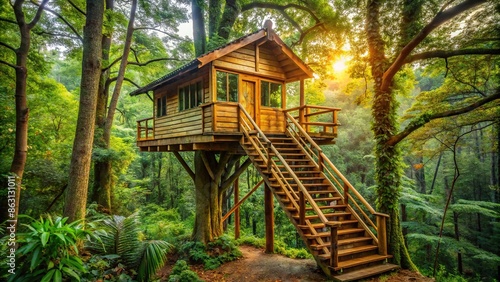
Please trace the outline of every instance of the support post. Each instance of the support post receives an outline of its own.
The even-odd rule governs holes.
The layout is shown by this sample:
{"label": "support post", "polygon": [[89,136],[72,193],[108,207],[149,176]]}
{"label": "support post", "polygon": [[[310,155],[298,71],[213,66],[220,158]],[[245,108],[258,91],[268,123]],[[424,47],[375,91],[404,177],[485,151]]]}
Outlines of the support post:
{"label": "support post", "polygon": [[[235,224],[234,228],[235,228],[234,232],[235,240],[240,238],[240,211],[239,206],[235,211],[234,216]],[[233,182],[234,188],[234,204],[237,204],[239,201],[239,177]],[[235,171],[239,170],[240,164],[240,160],[238,160],[235,166]]]}
{"label": "support post", "polygon": [[305,106],[305,96],[304,83],[304,79],[301,79],[300,82],[300,90],[299,97],[300,101],[299,116],[299,123],[304,129],[305,130],[304,126],[305,120],[305,112],[304,114]]}
{"label": "support post", "polygon": [[338,223],[328,222],[327,221],[326,226],[330,227],[331,235],[330,239],[331,249],[331,253],[330,266],[333,267],[338,267]]}
{"label": "support post", "polygon": [[301,225],[305,225],[305,200],[304,193],[301,191],[299,191],[299,224]]}
{"label": "support post", "polygon": [[344,184],[344,203],[342,204],[347,205],[348,205],[349,193],[349,186],[346,184]]}
{"label": "support post", "polygon": [[381,255],[387,255],[387,245],[386,224],[386,216],[382,215],[376,215],[377,229],[377,234],[379,253]]}
{"label": "support post", "polygon": [[270,187],[266,184],[264,191],[265,211],[265,222],[266,246],[266,250],[265,248],[266,253],[274,253],[274,210],[273,195]]}

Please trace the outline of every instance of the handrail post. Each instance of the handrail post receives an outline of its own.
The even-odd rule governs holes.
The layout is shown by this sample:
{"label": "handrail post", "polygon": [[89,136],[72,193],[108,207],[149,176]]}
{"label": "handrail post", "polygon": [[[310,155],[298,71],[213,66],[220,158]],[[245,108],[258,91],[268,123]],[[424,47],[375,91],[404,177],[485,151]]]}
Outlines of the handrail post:
{"label": "handrail post", "polygon": [[324,167],[323,162],[323,155],[321,151],[318,151],[318,161],[319,171],[322,172]]}
{"label": "handrail post", "polygon": [[268,142],[266,144],[267,149],[266,147],[267,155],[267,172],[270,173],[271,173],[271,144],[272,143]]}
{"label": "handrail post", "polygon": [[304,225],[305,223],[305,200],[304,193],[301,191],[299,191],[299,209],[300,207],[299,214],[299,223],[300,225]]}
{"label": "handrail post", "polygon": [[349,184],[348,186],[345,182],[344,185],[344,205],[348,205],[349,193]]}
{"label": "handrail post", "polygon": [[338,267],[338,224],[331,222],[327,222],[326,224],[329,228],[330,226],[331,235],[330,239],[331,249],[330,254],[331,252],[330,265],[332,267]]}
{"label": "handrail post", "polygon": [[387,255],[387,245],[386,224],[386,216],[378,214],[377,216],[376,214],[377,230],[377,234],[378,244],[379,254],[382,255]]}
{"label": "handrail post", "polygon": [[146,134],[145,138],[148,139],[149,137],[149,120],[147,120],[145,121],[146,125]]}
{"label": "handrail post", "polygon": [[141,140],[141,122],[139,121],[137,121],[137,140]]}

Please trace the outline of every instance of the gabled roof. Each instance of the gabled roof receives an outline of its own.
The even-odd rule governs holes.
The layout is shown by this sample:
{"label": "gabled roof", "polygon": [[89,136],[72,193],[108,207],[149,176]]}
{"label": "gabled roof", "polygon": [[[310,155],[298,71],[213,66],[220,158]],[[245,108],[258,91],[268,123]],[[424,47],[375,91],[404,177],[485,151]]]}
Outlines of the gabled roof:
{"label": "gabled roof", "polygon": [[262,40],[261,44],[269,42],[272,43],[276,53],[283,54],[286,61],[293,61],[291,64],[287,63],[288,66],[293,65],[293,68],[287,67],[290,69],[297,75],[293,78],[304,77],[312,78],[313,72],[277,35],[272,29],[272,24],[270,21],[266,21],[265,27],[253,33],[246,35],[214,50],[208,52],[202,55],[185,65],[150,83],[145,86],[130,93],[131,96],[142,94],[155,89],[170,82],[179,76],[189,72],[200,68],[209,63],[249,44]]}

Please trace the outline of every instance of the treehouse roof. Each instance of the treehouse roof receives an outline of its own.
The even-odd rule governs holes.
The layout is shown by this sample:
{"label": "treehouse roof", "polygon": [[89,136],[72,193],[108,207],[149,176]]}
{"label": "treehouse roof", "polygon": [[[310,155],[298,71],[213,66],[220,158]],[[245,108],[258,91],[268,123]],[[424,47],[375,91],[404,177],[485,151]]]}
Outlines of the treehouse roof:
{"label": "treehouse roof", "polygon": [[145,86],[130,93],[131,96],[139,95],[158,88],[189,72],[196,70],[238,49],[250,44],[257,43],[259,46],[268,43],[272,49],[276,56],[281,55],[284,59],[279,62],[283,65],[287,65],[287,71],[283,71],[288,82],[296,81],[302,78],[312,78],[313,72],[279,37],[272,29],[272,22],[266,21],[265,27],[253,33],[244,36],[214,50],[208,52],[202,55],[185,65],[150,83]]}

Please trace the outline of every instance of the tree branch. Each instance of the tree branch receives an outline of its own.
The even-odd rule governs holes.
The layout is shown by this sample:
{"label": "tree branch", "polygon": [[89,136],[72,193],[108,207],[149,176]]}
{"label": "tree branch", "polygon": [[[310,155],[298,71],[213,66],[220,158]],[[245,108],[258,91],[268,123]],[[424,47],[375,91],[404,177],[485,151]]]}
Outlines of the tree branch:
{"label": "tree branch", "polygon": [[152,63],[160,61],[174,61],[185,62],[189,62],[189,60],[180,59],[174,58],[156,58],[158,59],[154,59],[144,62],[145,63],[135,62],[130,62],[127,64],[141,66],[145,66]]}
{"label": "tree branch", "polygon": [[150,30],[158,32],[166,35],[177,40],[186,42],[190,42],[190,40],[183,38],[175,34],[169,33],[160,29],[156,28],[146,27],[135,27],[134,30]]}
{"label": "tree branch", "polygon": [[324,27],[324,23],[318,23],[304,31],[302,31],[300,36],[299,40],[291,44],[291,47],[293,47],[297,45],[302,43],[303,40],[307,34],[308,34],[314,30],[320,27]]}
{"label": "tree branch", "polygon": [[253,9],[258,8],[280,10],[278,11],[283,11],[290,8],[293,8],[304,11],[311,15],[316,22],[316,23],[320,22],[320,20],[313,12],[313,11],[306,7],[297,4],[289,3],[291,4],[281,5],[272,3],[262,2],[252,2],[242,6],[241,10],[242,12]]}
{"label": "tree branch", "polygon": [[0,21],[6,22],[9,23],[16,24],[17,26],[17,22],[14,20],[2,17],[0,17]]}
{"label": "tree branch", "polygon": [[469,49],[453,50],[449,51],[445,50],[437,50],[425,52],[420,53],[408,56],[404,61],[405,64],[414,62],[420,60],[435,58],[441,58],[445,59],[456,56],[469,55],[500,55],[500,49],[489,49],[483,48],[485,49]]}
{"label": "tree branch", "polygon": [[238,168],[238,170],[233,173],[227,180],[222,183],[221,188],[221,192],[222,192],[226,191],[237,178],[246,170],[251,163],[251,161],[248,157],[243,164]]}
{"label": "tree branch", "polygon": [[493,101],[500,99],[500,88],[495,94],[479,100],[476,102],[464,107],[439,113],[428,115],[422,115],[415,120],[419,120],[416,122],[411,122],[404,130],[397,134],[393,136],[387,141],[387,145],[392,146],[396,145],[411,133],[420,128],[432,120],[446,117],[450,117],[455,116],[469,112],[478,108],[481,106]]}
{"label": "tree branch", "polygon": [[384,73],[381,85],[379,90],[387,91],[391,85],[394,76],[404,64],[406,59],[413,50],[435,29],[444,23],[450,20],[454,17],[462,13],[479,5],[488,2],[485,0],[467,0],[453,7],[440,12],[402,49],[398,56],[388,69]]}
{"label": "tree branch", "polygon": [[33,19],[28,25],[28,29],[30,29],[31,30],[37,23],[40,19],[44,9],[49,0],[43,0],[41,4],[37,4],[37,3],[33,1],[31,2],[38,6],[38,9]]}
{"label": "tree branch", "polygon": [[3,60],[0,60],[0,64],[3,64],[15,69],[18,69],[19,67],[19,66],[12,64]]}
{"label": "tree branch", "polygon": [[0,42],[0,46],[3,46],[9,49],[15,53],[17,52],[16,48],[13,47],[9,45],[8,44],[1,41]]}
{"label": "tree branch", "polygon": [[70,0],[67,0],[69,4],[73,7],[81,14],[85,16],[86,16],[85,10],[84,12],[82,9],[81,9],[74,3]]}
{"label": "tree branch", "polygon": [[[77,37],[79,41],[83,43],[83,39],[75,28],[63,17],[60,14],[53,10],[47,7],[44,7],[45,10],[51,13],[66,24],[76,36]],[[33,1],[32,2],[33,4],[38,6],[39,4]],[[41,5],[40,6],[41,8]]]}
{"label": "tree branch", "polygon": [[[130,83],[138,88],[140,88],[140,86],[136,83],[130,79],[125,77],[124,80],[125,81],[129,82]],[[116,81],[117,79],[117,77],[114,77],[109,79],[106,82],[107,85],[110,85],[111,83]]]}

